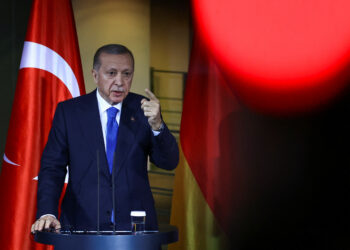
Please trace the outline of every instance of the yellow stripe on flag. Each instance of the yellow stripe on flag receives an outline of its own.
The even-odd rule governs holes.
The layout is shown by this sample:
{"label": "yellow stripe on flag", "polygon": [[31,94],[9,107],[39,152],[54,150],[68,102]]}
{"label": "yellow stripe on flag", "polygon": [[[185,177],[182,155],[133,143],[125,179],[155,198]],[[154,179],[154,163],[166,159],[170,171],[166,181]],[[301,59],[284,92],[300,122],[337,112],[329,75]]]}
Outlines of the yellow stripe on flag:
{"label": "yellow stripe on flag", "polygon": [[168,250],[204,250],[225,249],[227,246],[227,237],[224,232],[219,226],[200,189],[182,152],[181,145],[180,148],[180,161],[175,174],[175,188],[172,203],[171,224],[177,226],[179,231],[179,242],[169,245]]}

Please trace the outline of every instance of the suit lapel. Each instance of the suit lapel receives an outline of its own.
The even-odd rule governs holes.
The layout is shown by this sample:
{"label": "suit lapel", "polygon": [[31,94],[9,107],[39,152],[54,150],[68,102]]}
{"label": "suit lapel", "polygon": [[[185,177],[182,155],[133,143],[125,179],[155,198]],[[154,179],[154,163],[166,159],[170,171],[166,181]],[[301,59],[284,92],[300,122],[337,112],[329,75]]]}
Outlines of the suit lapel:
{"label": "suit lapel", "polygon": [[99,154],[99,159],[100,171],[106,175],[106,176],[110,176],[107,161],[106,155],[101,124],[96,95],[96,90],[86,95],[83,105],[80,106],[80,111],[78,112],[80,124],[80,127],[82,130],[83,135],[87,141],[88,145],[90,149],[90,153],[93,159],[97,160],[96,159],[97,151]]}

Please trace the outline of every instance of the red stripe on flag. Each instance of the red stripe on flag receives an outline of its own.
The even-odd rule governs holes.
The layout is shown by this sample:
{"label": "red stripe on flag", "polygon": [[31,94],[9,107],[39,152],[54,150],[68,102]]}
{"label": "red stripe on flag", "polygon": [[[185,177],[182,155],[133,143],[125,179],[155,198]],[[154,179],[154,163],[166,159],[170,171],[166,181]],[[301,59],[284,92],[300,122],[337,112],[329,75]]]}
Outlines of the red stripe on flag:
{"label": "red stripe on flag", "polygon": [[216,64],[200,41],[194,39],[192,50],[189,72],[186,84],[186,90],[182,118],[180,138],[182,147],[185,157],[188,162],[192,172],[208,204],[221,227],[228,232],[232,217],[235,212],[235,206],[234,202],[238,202],[239,198],[239,189],[242,184],[241,178],[237,165],[235,138],[237,131],[235,127],[234,113],[238,110],[238,105],[234,96],[226,85],[226,82]]}

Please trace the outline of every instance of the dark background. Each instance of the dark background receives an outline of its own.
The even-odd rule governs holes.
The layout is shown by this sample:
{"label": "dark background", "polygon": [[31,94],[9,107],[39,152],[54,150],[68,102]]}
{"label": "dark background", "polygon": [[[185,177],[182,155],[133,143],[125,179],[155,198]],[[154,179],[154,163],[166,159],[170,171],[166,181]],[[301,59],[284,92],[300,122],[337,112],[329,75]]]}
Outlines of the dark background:
{"label": "dark background", "polygon": [[239,212],[235,216],[231,231],[232,249],[350,249],[349,211],[350,169],[350,160],[349,147],[350,135],[349,130],[350,88],[347,88],[336,98],[319,109],[307,113],[290,116],[274,116],[258,113],[245,108],[240,112],[231,115],[226,121],[229,127],[234,128],[231,139],[237,145],[235,153],[240,157],[236,162],[242,177],[244,198],[240,202]]}

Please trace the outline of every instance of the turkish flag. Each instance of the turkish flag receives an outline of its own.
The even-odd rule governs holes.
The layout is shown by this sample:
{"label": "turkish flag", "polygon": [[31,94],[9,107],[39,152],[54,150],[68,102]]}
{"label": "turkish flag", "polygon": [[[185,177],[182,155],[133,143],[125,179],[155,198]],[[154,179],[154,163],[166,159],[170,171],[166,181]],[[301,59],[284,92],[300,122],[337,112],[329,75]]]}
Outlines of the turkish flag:
{"label": "turkish flag", "polygon": [[35,219],[36,207],[37,178],[40,166],[40,158],[47,139],[56,107],[59,102],[85,93],[79,50],[72,8],[70,0],[34,0],[33,3],[21,61],[10,122],[0,180],[0,219],[1,223],[0,232],[0,243],[1,249],[11,250],[46,249],[46,246],[35,243],[30,233],[31,226]]}

